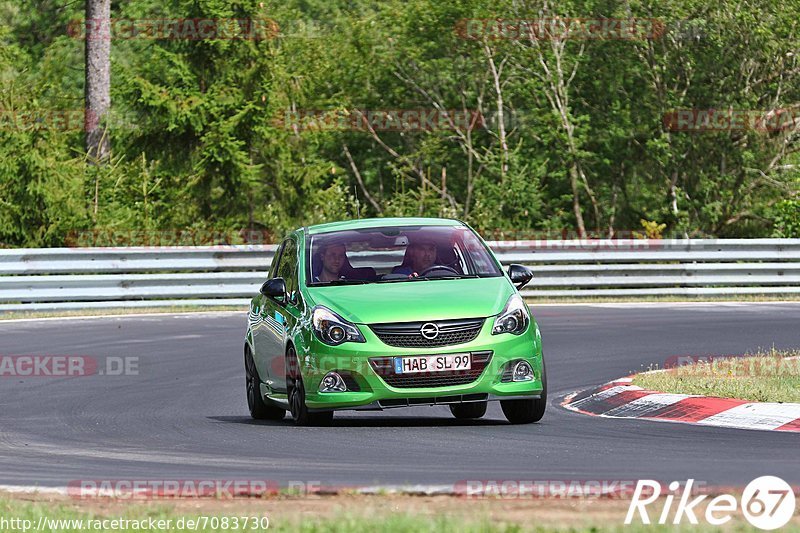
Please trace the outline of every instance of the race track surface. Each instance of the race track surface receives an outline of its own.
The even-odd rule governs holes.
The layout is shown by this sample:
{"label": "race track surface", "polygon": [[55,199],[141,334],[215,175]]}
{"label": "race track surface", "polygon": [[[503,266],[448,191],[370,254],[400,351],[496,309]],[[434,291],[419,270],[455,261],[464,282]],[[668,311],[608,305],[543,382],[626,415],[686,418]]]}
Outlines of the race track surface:
{"label": "race track surface", "polygon": [[565,394],[663,363],[669,356],[739,354],[760,348],[800,348],[800,303],[763,304],[693,304],[542,306],[532,308],[542,330],[550,389],[550,407],[541,424],[508,426],[497,403],[491,403],[486,418],[475,422],[455,421],[446,407],[420,407],[369,413],[340,412],[330,428],[297,428],[290,422],[253,422],[247,414],[242,357],[246,313],[177,315],[71,320],[0,322],[0,355],[40,354],[139,357],[138,376],[93,376],[76,378],[0,377],[0,484],[63,486],[74,480],[128,479],[147,480],[253,479],[287,481],[318,481],[325,485],[447,484],[463,480],[513,479],[534,480],[624,480],[651,478],[663,481],[693,479],[711,484],[742,485],[761,475],[777,475],[794,484],[800,484],[800,435],[728,429],[646,421],[606,419],[571,413],[558,405]]}

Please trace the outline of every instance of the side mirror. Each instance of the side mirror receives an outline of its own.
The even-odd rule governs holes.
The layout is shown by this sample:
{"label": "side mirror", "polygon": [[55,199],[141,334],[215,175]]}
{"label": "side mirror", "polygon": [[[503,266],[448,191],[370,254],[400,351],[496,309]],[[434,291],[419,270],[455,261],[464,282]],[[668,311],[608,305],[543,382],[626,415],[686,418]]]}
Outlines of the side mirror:
{"label": "side mirror", "polygon": [[275,299],[284,299],[286,295],[286,288],[285,279],[278,277],[267,280],[261,287],[260,292],[263,295]]}
{"label": "side mirror", "polygon": [[522,265],[516,264],[509,265],[508,274],[510,279],[517,287],[517,289],[520,289],[530,282],[533,276],[532,270]]}

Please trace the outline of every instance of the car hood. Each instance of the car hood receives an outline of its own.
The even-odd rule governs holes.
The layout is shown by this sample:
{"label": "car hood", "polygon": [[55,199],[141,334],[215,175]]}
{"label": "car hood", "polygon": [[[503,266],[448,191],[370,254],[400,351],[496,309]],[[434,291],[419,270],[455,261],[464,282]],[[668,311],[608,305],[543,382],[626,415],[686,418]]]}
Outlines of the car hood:
{"label": "car hood", "polygon": [[308,288],[308,293],[315,304],[324,305],[351,322],[362,324],[397,322],[425,321],[492,316],[501,312],[510,295],[515,291],[505,276],[488,278],[381,283]]}

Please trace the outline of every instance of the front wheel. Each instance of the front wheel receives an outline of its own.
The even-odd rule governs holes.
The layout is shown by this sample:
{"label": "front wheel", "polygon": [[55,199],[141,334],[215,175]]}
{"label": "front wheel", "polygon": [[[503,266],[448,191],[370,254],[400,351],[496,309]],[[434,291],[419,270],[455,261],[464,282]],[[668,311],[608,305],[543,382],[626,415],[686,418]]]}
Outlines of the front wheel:
{"label": "front wheel", "polygon": [[253,419],[280,420],[284,418],[286,413],[285,409],[269,405],[265,402],[261,396],[260,389],[260,378],[253,358],[248,347],[245,354],[246,389],[248,406],[250,414]]}
{"label": "front wheel", "polygon": [[456,419],[477,419],[483,417],[487,410],[488,402],[485,401],[481,402],[454,404],[450,405],[451,412]]}
{"label": "front wheel", "polygon": [[[292,375],[287,376],[287,382],[289,390],[288,398],[292,417],[296,425],[301,426],[326,425],[330,425],[333,419],[333,411],[315,412],[309,412],[308,408],[305,401],[305,391],[303,379],[298,370],[292,370]],[[294,351],[291,347],[286,355],[289,360],[288,368],[292,369],[296,368],[292,361],[295,357]]]}
{"label": "front wheel", "polygon": [[500,402],[502,410],[508,421],[512,424],[526,424],[540,421],[545,412],[547,403],[547,383],[544,362],[542,360],[542,383],[543,387],[540,399],[504,400]]}

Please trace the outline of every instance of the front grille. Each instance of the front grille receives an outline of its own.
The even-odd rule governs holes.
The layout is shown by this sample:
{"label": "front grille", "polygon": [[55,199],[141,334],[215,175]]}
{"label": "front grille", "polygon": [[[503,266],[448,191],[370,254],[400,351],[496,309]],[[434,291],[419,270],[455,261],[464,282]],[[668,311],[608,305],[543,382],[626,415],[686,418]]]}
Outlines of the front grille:
{"label": "front grille", "polygon": [[357,392],[362,391],[358,383],[350,372],[344,371],[337,371],[342,378],[349,392]]}
{"label": "front grille", "polygon": [[492,351],[472,352],[472,368],[468,370],[406,374],[396,374],[394,370],[393,357],[379,357],[370,359],[370,363],[373,369],[389,386],[397,388],[417,388],[440,387],[469,384],[477,380],[488,365],[492,357]]}
{"label": "front grille", "polygon": [[485,320],[484,318],[466,319],[435,321],[430,322],[437,325],[439,329],[439,335],[433,339],[428,339],[421,335],[420,328],[428,322],[414,322],[379,324],[373,324],[369,326],[384,344],[395,347],[416,348],[439,347],[470,342],[476,338],[480,331]]}

